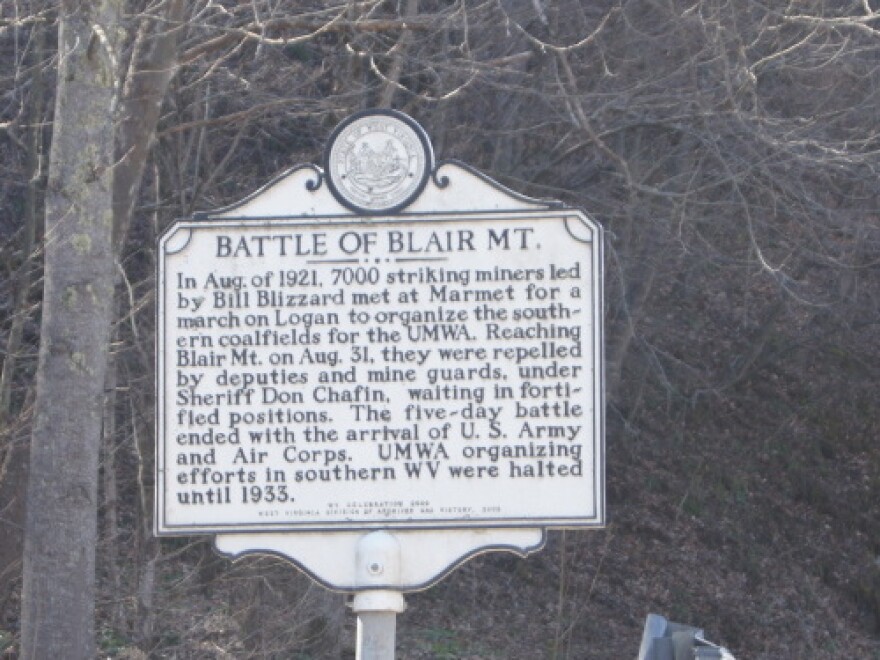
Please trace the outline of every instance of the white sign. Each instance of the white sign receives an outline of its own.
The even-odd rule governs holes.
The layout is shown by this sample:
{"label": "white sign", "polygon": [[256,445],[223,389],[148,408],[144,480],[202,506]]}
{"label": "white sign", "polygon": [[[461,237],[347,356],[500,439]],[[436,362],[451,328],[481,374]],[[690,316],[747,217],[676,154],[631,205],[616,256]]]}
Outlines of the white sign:
{"label": "white sign", "polygon": [[328,196],[319,170],[300,167],[239,205],[199,218],[177,222],[162,237],[159,250],[157,528],[159,534],[388,529],[555,527],[598,526],[604,523],[601,236],[598,226],[577,210],[518,197],[462,166],[447,164],[430,179],[406,215],[353,214],[351,200]]}

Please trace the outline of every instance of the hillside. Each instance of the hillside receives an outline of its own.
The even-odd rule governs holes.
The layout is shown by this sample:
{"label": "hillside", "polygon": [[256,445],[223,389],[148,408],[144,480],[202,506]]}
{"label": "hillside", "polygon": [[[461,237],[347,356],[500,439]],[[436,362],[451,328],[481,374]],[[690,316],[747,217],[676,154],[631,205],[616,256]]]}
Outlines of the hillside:
{"label": "hillside", "polygon": [[[111,260],[104,260],[116,291],[102,398],[61,410],[40,398],[39,352],[55,310],[43,291],[47,254],[63,216],[47,217],[48,173],[91,157],[90,145],[68,163],[52,162],[59,83],[59,8],[77,5],[30,0],[0,5],[0,640],[6,658],[18,656],[22,627],[22,571],[29,458],[36,420],[49,409],[64,420],[89,408],[101,433],[58,440],[64,450],[93,449],[101,465],[81,477],[98,494],[54,493],[57,503],[98,522],[96,547],[97,583],[94,604],[100,658],[352,658],[355,622],[341,595],[326,593],[290,565],[271,557],[226,561],[201,536],[159,540],[153,534],[156,434],[157,241],[175,221],[240,201],[294,166],[324,167],[326,143],[340,120],[368,108],[394,108],[416,119],[429,133],[436,159],[465,162],[520,194],[579,207],[604,228],[607,527],[601,531],[550,531],[546,548],[527,559],[496,553],[472,559],[430,590],[410,595],[397,625],[400,658],[608,659],[635,658],[647,613],[699,627],[741,659],[880,658],[880,273],[879,8],[875,0],[783,3],[665,0],[438,2],[279,3],[272,0],[201,2],[129,2],[116,24],[75,45],[106,68],[105,94],[115,95],[97,135],[113,135],[112,166],[96,168],[86,182],[113,193]],[[88,266],[91,242],[80,237],[60,253]],[[50,463],[62,469],[71,457],[59,454]],[[100,120],[94,112],[67,127]]]}

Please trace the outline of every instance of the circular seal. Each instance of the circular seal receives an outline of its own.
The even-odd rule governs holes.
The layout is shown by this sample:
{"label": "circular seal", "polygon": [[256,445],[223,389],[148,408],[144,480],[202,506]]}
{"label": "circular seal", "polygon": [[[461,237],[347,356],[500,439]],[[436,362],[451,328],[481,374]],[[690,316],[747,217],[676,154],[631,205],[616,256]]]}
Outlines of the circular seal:
{"label": "circular seal", "polygon": [[404,114],[390,110],[371,110],[353,115],[342,122],[331,135],[325,154],[325,169],[329,188],[338,201],[353,211],[371,214],[398,211],[412,202],[423,190],[433,166],[433,153],[426,134],[419,124]]}

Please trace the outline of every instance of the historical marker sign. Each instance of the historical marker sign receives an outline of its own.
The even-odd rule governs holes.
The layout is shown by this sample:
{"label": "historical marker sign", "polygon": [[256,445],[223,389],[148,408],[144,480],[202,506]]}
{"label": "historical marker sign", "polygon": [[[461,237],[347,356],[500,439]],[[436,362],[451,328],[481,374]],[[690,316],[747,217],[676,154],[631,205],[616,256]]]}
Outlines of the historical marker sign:
{"label": "historical marker sign", "polygon": [[601,301],[601,235],[598,226],[578,210],[522,198],[461,165],[445,164],[435,171],[429,144],[418,126],[390,112],[356,117],[335,131],[323,171],[299,167],[237,206],[174,224],[161,239],[159,251],[157,529],[161,534],[587,526],[604,524]]}

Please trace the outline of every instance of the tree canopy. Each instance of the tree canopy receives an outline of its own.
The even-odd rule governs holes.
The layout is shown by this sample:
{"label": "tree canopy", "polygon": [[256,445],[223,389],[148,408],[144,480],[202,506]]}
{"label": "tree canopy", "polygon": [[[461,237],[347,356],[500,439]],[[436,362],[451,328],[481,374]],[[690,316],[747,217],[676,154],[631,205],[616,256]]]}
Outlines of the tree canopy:
{"label": "tree canopy", "polygon": [[[28,628],[37,595],[20,602],[22,548],[33,558],[53,544],[24,544],[25,517],[52,513],[41,495],[79,510],[72,528],[94,521],[95,565],[95,592],[62,585],[95,603],[95,642],[103,656],[338,657],[352,635],[338,597],[324,593],[284,563],[267,558],[230,565],[212,553],[208,538],[158,542],[151,534],[152,496],[155,248],[157,236],[175,219],[234,202],[297,163],[320,163],[324,143],[336,123],[354,111],[385,106],[408,112],[429,131],[438,157],[466,161],[520,192],[581,207],[605,227],[608,420],[608,529],[554,534],[545,552],[524,562],[500,555],[476,559],[430,591],[413,598],[399,629],[403,657],[614,658],[635,655],[644,615],[652,611],[705,629],[740,657],[846,657],[877,653],[880,624],[880,484],[876,384],[880,375],[880,113],[880,7],[875,0],[773,2],[757,0],[558,0],[301,2],[138,0],[100,3],[21,1],[0,4],[0,247],[4,277],[0,283],[0,508],[0,646],[14,648],[45,629]],[[72,344],[63,351],[81,355],[79,385],[50,389],[60,379],[39,367],[64,342],[93,341],[101,369]],[[67,169],[105,196],[78,216],[58,209],[72,200],[57,177]],[[75,452],[72,436],[95,450],[66,486],[46,473]],[[90,66],[96,82],[74,103],[80,61]],[[79,301],[96,277],[113,288],[90,291],[99,312]],[[94,324],[88,329],[60,320],[65,307]],[[58,430],[42,421],[52,407],[67,427]],[[78,413],[91,417],[86,429],[67,425]],[[27,460],[49,438],[43,461]],[[66,533],[48,518],[43,529]]]}

